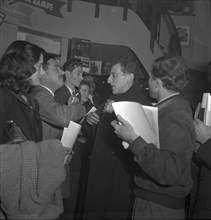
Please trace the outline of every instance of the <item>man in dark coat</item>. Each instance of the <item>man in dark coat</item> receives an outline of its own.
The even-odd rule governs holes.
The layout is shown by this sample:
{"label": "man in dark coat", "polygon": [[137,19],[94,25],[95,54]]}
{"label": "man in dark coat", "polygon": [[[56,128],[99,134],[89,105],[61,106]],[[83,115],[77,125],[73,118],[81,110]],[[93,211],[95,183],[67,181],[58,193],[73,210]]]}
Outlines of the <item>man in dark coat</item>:
{"label": "man in dark coat", "polygon": [[194,164],[193,165],[194,169],[192,171],[194,181],[194,185],[191,192],[191,199],[189,215],[189,219],[211,219],[211,162],[210,158],[211,152],[211,127],[207,126],[201,121],[198,119],[196,119],[195,122],[196,139],[200,144],[196,145],[195,151],[193,159]]}
{"label": "man in dark coat", "polygon": [[122,144],[122,140],[116,136],[110,122],[116,118],[112,107],[111,102],[122,101],[131,101],[138,102],[145,105],[149,105],[150,103],[145,96],[140,84],[136,82],[136,78],[140,72],[137,63],[127,57],[121,57],[116,59],[115,59],[112,65],[108,82],[111,85],[113,94],[109,100],[101,105],[95,113],[91,113],[88,115],[83,128],[86,132],[91,130],[90,136],[91,135],[93,143],[93,149],[90,158],[90,166],[88,175],[86,195],[84,201],[83,219],[120,219],[122,220],[131,218],[133,199],[131,191],[132,177],[136,169],[136,165],[131,154],[123,149]]}

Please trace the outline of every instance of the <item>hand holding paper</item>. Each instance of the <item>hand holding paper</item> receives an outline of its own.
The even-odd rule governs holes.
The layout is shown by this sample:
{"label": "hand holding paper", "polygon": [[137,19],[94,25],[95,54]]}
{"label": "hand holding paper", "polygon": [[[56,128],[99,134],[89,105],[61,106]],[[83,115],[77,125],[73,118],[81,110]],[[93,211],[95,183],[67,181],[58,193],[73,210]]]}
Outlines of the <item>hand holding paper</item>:
{"label": "hand holding paper", "polygon": [[[155,107],[147,106],[143,106],[139,103],[126,101],[122,101],[118,102],[112,103],[114,110],[115,114],[118,115],[118,114],[122,116],[125,120],[129,122],[133,128],[135,133],[140,136],[148,143],[152,143],[156,145],[159,149],[159,141],[158,120],[158,109]],[[127,148],[128,147],[128,143],[123,143],[123,146]]]}
{"label": "hand holding paper", "polygon": [[65,157],[64,164],[66,164],[70,163],[73,157],[74,153],[74,151],[72,149],[65,147],[64,148],[66,156]]}
{"label": "hand holding paper", "polygon": [[207,126],[211,126],[211,94],[209,93],[203,93],[202,100],[202,102],[198,104],[198,105],[195,111],[194,118],[194,119],[198,119],[197,118],[204,122]]}
{"label": "hand holding paper", "polygon": [[95,106],[92,106],[92,107],[81,120],[79,123],[80,124],[82,124],[83,120],[84,122],[85,117],[91,113],[96,111],[97,110]]}
{"label": "hand holding paper", "polygon": [[[69,148],[71,151],[73,147],[76,140],[76,138],[77,138],[81,128],[81,125],[78,124],[72,121],[70,121],[68,128],[64,128],[63,133],[61,140],[61,142],[65,148],[66,147]],[[65,158],[64,163],[65,164],[68,157],[68,154]]]}
{"label": "hand holding paper", "polygon": [[130,123],[125,120],[119,115],[117,115],[117,118],[119,122],[115,121],[112,121],[111,124],[114,128],[115,129],[114,131],[117,135],[119,137],[123,140],[129,143],[130,145],[138,136],[134,131],[134,130]]}

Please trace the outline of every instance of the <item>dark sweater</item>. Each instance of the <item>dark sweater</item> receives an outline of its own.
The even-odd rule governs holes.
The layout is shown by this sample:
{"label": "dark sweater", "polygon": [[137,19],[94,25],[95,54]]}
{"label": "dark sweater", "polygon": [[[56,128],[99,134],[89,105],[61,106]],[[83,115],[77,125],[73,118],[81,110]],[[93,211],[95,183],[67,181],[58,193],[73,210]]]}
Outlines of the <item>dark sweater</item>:
{"label": "dark sweater", "polygon": [[189,193],[192,186],[191,171],[191,159],[195,141],[195,132],[193,122],[191,109],[188,102],[179,95],[171,97],[158,104],[159,131],[160,149],[157,149],[154,144],[148,144],[139,136],[129,148],[134,153],[135,159],[141,169],[140,174],[134,178],[137,188],[135,191],[136,196],[172,208],[184,208],[185,198]]}
{"label": "dark sweater", "polygon": [[0,88],[0,103],[1,101],[0,108],[0,143],[3,143],[4,141],[2,136],[4,127],[6,121],[11,120],[13,120],[18,126],[27,139],[30,140],[37,142],[42,140],[42,126],[38,110],[39,110],[38,105],[38,103],[33,99],[29,97],[27,97],[28,103],[26,103],[20,95],[14,94],[9,90],[5,88]]}

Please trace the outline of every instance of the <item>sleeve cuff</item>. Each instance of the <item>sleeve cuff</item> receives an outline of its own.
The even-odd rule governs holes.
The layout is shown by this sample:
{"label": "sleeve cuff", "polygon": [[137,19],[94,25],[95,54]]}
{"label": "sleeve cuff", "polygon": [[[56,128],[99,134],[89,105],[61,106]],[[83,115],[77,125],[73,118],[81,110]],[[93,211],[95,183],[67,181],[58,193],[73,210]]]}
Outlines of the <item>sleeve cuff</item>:
{"label": "sleeve cuff", "polygon": [[138,152],[139,151],[147,145],[147,143],[144,139],[139,136],[140,137],[137,137],[135,141],[130,145],[128,149],[134,153],[132,154],[137,154]]}

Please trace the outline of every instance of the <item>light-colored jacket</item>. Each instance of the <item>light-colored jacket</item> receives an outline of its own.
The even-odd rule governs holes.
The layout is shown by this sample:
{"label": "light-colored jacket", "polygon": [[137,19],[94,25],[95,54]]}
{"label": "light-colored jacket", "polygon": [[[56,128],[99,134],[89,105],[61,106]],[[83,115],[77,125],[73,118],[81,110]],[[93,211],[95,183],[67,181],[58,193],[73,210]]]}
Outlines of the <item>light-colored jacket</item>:
{"label": "light-colored jacket", "polygon": [[80,104],[80,103],[68,105],[64,105],[57,102],[53,96],[48,90],[41,86],[37,86],[32,89],[30,95],[33,97],[38,101],[40,109],[40,114],[43,124],[43,139],[57,138],[61,138],[63,129],[64,127],[68,127],[70,121],[78,121],[83,117],[85,116],[86,112],[85,107]]}
{"label": "light-colored jacket", "polygon": [[61,196],[60,187],[65,178],[64,160],[65,154],[64,150],[59,140],[47,140],[37,143],[30,141],[24,142],[20,144],[8,144],[0,145],[0,191],[1,209],[5,212],[8,219],[56,219],[63,211],[63,205]]}

